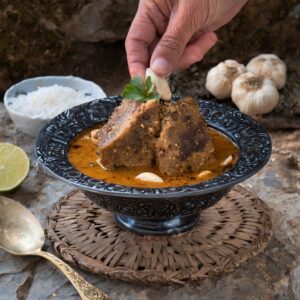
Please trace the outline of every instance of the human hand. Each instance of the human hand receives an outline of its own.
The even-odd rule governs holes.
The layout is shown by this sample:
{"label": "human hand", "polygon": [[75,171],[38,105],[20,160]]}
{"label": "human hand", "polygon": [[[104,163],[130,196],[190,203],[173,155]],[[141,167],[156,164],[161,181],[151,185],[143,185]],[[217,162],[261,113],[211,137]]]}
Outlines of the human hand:
{"label": "human hand", "polygon": [[179,0],[140,0],[138,10],[128,33],[125,43],[129,70],[131,77],[138,76],[144,78],[146,68],[150,65],[151,69],[159,76],[165,76],[176,70],[185,69],[195,62],[200,61],[208,50],[213,47],[217,40],[214,31],[230,21],[248,0],[189,0],[185,1]]}

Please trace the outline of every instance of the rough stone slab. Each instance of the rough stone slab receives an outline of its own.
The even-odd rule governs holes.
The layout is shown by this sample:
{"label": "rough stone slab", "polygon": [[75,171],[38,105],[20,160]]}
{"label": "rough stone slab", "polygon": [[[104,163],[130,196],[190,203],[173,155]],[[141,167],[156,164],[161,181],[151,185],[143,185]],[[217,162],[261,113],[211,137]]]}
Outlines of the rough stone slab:
{"label": "rough stone slab", "polygon": [[300,267],[298,267],[294,269],[292,276],[293,276],[292,279],[293,280],[292,285],[292,290],[295,296],[295,300],[300,300],[300,279],[299,281],[300,275]]}
{"label": "rough stone slab", "polygon": [[72,19],[67,21],[61,25],[61,31],[78,40],[86,42],[96,42],[103,41],[109,43],[124,39],[137,9],[138,4],[138,0],[113,0],[115,1],[107,0],[97,0],[99,1],[94,1],[85,5],[78,14],[72,16]]}

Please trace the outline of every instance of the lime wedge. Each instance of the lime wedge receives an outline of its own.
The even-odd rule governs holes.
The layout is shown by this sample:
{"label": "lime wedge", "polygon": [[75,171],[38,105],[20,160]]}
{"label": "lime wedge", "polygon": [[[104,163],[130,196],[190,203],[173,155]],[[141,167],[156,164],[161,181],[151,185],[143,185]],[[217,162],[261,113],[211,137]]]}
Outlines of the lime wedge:
{"label": "lime wedge", "polygon": [[21,184],[26,177],[29,171],[29,159],[25,152],[20,148],[14,145],[6,143],[0,143],[0,192],[6,192],[11,190],[15,188]]}

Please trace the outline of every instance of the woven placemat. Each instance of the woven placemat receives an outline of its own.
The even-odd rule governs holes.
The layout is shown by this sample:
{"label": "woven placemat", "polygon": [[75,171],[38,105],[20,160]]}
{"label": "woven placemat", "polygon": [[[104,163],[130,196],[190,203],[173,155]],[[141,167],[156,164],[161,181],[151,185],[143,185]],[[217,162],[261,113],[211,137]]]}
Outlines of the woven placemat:
{"label": "woven placemat", "polygon": [[46,232],[56,251],[60,255],[67,261],[93,273],[106,275],[112,278],[128,281],[168,284],[196,281],[225,272],[231,271],[244,261],[256,255],[264,249],[270,240],[272,233],[272,227],[269,210],[262,200],[252,195],[242,187],[237,187],[218,203],[202,212],[199,223],[191,231],[171,236],[141,236],[122,229],[113,221],[112,214],[96,205],[88,199],[79,191],[74,191],[55,205],[49,215],[46,223]]}

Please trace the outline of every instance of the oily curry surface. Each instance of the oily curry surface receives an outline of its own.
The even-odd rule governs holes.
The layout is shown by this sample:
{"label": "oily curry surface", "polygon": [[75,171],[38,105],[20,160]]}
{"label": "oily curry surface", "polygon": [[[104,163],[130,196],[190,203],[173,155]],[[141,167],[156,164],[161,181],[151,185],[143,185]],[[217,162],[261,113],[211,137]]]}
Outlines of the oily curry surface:
{"label": "oily curry surface", "polygon": [[[160,172],[157,167],[129,167],[119,168],[115,170],[104,170],[97,162],[97,147],[93,142],[91,138],[91,132],[95,127],[86,130],[75,137],[70,143],[68,156],[69,160],[73,166],[84,174],[96,179],[103,180],[107,182],[128,186],[139,187],[157,188],[158,187],[170,187],[194,184],[213,178],[223,173],[232,167],[238,159],[239,155],[237,146],[221,133],[209,127],[209,134],[211,135],[215,151],[215,158],[213,159],[203,166],[203,170],[196,173],[188,173],[179,177],[171,177],[163,175]],[[156,174],[162,178],[165,181],[161,183],[147,182],[134,178],[139,174],[143,172],[151,172]],[[209,172],[201,172],[203,171],[211,171]]]}

